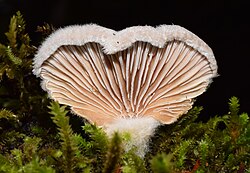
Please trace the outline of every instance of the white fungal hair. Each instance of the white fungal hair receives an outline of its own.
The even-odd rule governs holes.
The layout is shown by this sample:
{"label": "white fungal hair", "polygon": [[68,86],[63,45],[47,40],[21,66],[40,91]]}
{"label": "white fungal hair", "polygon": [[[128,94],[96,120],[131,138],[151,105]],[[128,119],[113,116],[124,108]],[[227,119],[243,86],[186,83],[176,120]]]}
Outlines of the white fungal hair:
{"label": "white fungal hair", "polygon": [[140,118],[122,119],[117,120],[111,124],[106,125],[104,128],[105,132],[111,137],[112,136],[114,132],[118,132],[121,135],[127,132],[130,136],[130,140],[126,142],[125,140],[125,151],[129,151],[131,149],[135,147],[136,149],[136,154],[141,157],[143,158],[145,154],[148,150],[148,143],[150,139],[153,135],[158,126],[162,125],[161,124],[160,122],[150,117],[144,117]]}

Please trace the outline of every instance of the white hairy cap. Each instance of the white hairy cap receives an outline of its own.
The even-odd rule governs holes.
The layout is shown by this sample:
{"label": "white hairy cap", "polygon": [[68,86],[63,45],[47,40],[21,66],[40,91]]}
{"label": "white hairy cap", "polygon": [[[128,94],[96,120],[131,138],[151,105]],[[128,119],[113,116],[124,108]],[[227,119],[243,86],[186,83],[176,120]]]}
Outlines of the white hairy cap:
{"label": "white hairy cap", "polygon": [[175,122],[179,117],[187,112],[192,106],[194,99],[205,91],[211,82],[212,78],[217,76],[217,65],[212,51],[207,44],[195,35],[182,27],[174,25],[162,25],[157,27],[145,26],[137,26],[124,29],[120,31],[116,31],[92,24],[88,25],[76,26],[70,26],[56,31],[49,36],[40,47],[34,59],[34,74],[42,79],[42,88],[48,92],[50,97],[62,104],[69,105],[74,113],[85,118],[91,122],[103,127],[109,135],[113,131],[128,131],[132,134],[132,138],[136,139],[135,144],[142,147],[144,151],[146,144],[142,145],[140,141],[148,141],[149,137],[153,133],[156,126],[160,124],[169,124]]}

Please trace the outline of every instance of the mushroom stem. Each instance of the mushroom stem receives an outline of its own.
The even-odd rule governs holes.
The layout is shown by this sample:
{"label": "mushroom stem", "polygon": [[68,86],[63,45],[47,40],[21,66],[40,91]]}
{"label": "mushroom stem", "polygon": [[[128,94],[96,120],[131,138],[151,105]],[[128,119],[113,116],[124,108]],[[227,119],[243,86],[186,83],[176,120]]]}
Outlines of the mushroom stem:
{"label": "mushroom stem", "polygon": [[118,119],[114,122],[105,126],[104,129],[110,138],[115,133],[113,132],[117,132],[123,136],[129,135],[129,139],[127,142],[125,139],[125,142],[124,147],[126,152],[134,148],[136,148],[136,154],[142,158],[143,158],[146,153],[148,150],[148,144],[151,136],[154,134],[155,130],[161,123],[153,118],[149,117],[143,117],[139,118],[134,118]]}

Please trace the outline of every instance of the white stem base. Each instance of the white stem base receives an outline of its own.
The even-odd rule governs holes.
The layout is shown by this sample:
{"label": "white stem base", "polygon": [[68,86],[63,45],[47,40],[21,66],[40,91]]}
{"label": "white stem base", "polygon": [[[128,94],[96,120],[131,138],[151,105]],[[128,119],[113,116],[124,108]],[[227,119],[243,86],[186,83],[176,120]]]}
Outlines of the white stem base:
{"label": "white stem base", "polygon": [[112,136],[113,132],[117,132],[121,134],[128,133],[130,136],[130,140],[127,142],[125,142],[125,151],[128,151],[134,147],[138,148],[137,149],[137,155],[143,158],[148,149],[148,143],[150,138],[154,133],[155,129],[161,124],[160,122],[150,117],[144,117],[140,118],[122,119],[119,119],[113,123],[105,126],[104,129],[108,135],[108,136]]}

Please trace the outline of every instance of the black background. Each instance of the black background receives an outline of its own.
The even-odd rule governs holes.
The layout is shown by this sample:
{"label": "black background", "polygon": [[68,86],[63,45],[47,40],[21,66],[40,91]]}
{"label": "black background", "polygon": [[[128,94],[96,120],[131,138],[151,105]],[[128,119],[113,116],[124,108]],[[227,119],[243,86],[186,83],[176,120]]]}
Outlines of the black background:
{"label": "black background", "polygon": [[139,25],[149,25],[156,26],[162,24],[174,24],[183,26],[197,35],[202,39],[213,49],[218,65],[218,72],[220,76],[215,78],[208,91],[198,97],[195,105],[199,105],[204,106],[203,117],[226,114],[228,112],[227,105],[228,99],[232,96],[236,96],[240,99],[241,105],[241,111],[250,113],[250,102],[249,98],[250,80],[249,74],[250,66],[249,56],[250,48],[249,40],[250,24],[250,18],[248,14],[250,10],[250,6],[247,0],[243,1],[221,0],[208,0],[204,1],[178,0],[165,1],[155,0],[140,0],[136,1],[106,0],[99,1],[95,0],[40,0],[0,0],[0,42],[4,43],[4,32],[8,30],[8,23],[11,16],[19,9],[23,15],[27,24],[27,30],[30,34],[32,40],[32,44],[38,46],[41,36],[35,32],[37,26],[41,25],[45,22],[53,25],[57,28],[68,25],[77,24],[95,23],[115,30],[120,30],[130,26]]}

